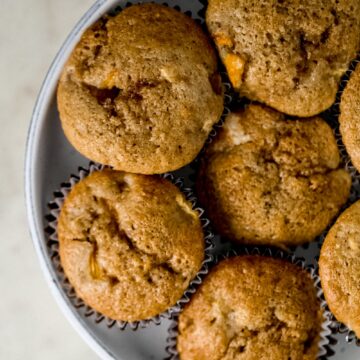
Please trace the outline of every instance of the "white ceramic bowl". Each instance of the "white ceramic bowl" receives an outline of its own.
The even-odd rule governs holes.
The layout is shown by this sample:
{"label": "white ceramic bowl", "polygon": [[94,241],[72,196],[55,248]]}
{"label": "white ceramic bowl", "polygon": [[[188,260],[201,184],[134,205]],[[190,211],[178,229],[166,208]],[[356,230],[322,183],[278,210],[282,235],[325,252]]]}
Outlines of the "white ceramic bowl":
{"label": "white ceramic bowl", "polygon": [[[160,359],[166,356],[165,350],[167,331],[169,321],[163,321],[161,325],[135,331],[129,330],[122,331],[115,327],[109,329],[104,322],[96,324],[93,319],[86,317],[84,308],[74,308],[59,285],[46,245],[46,235],[44,231],[45,216],[48,212],[47,204],[52,198],[52,192],[58,188],[61,182],[66,181],[71,173],[76,173],[78,166],[87,166],[88,160],[81,156],[68,142],[62,132],[57,111],[55,93],[59,75],[66,60],[84,30],[97,19],[118,5],[123,6],[127,1],[99,0],[85,13],[68,37],[55,58],[47,74],[35,106],[28,135],[25,171],[26,200],[31,234],[36,251],[44,274],[51,290],[62,311],[77,331],[101,358],[108,359],[138,360],[143,359]],[[337,335],[339,342],[334,348],[336,355],[333,359],[347,360],[360,358],[360,349],[345,343],[344,336]],[[171,6],[177,5],[190,7],[195,15],[201,8],[201,4],[196,1],[174,0],[168,0],[167,3]],[[319,250],[314,245],[314,252]],[[312,253],[307,250],[306,254]]]}

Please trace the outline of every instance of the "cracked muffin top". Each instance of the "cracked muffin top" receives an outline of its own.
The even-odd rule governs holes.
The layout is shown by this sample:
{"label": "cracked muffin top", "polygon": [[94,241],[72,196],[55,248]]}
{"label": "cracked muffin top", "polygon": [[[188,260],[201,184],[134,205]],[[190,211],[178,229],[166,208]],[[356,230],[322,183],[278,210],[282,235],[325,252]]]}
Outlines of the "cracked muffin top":
{"label": "cracked muffin top", "polygon": [[166,310],[180,299],[186,289],[201,267],[204,256],[204,241],[202,227],[198,214],[177,187],[168,181],[158,177],[131,174],[107,169],[93,173],[75,185],[66,198],[59,217],[58,232],[60,259],[65,273],[80,298],[97,311],[115,320],[138,321],[152,317]]}
{"label": "cracked muffin top", "polygon": [[340,130],[344,144],[354,166],[360,171],[360,114],[360,67],[358,64],[355,69],[351,74],[351,76],[341,96],[339,121],[340,125]]}
{"label": "cracked muffin top", "polygon": [[356,56],[360,42],[360,2],[356,0],[257,0],[210,0],[205,17],[209,31],[215,42],[234,88],[250,99],[260,101],[286,114],[303,117],[313,116],[325,110],[334,103],[340,79],[347,69],[350,61]]}
{"label": "cracked muffin top", "polygon": [[350,175],[344,170],[339,168],[340,162],[339,152],[332,130],[326,122],[319,117],[299,120],[289,119],[283,114],[261,105],[253,104],[236,113],[231,113],[226,119],[223,127],[215,139],[210,145],[203,157],[197,180],[199,198],[218,232],[231,240],[256,245],[271,245],[282,247],[302,244],[313,240],[326,228],[348,198],[351,185]]}
{"label": "cracked muffin top", "polygon": [[258,256],[237,256],[221,262],[210,271],[179,317],[177,347],[181,360],[257,360],[261,359],[274,360],[316,360],[318,352],[322,320],[322,312],[312,279],[305,270],[284,260]]}
{"label": "cracked muffin top", "polygon": [[217,71],[217,62],[215,53],[208,39],[199,26],[189,17],[171,8],[154,4],[142,4],[132,6],[122,11],[116,16],[101,19],[85,32],[72,53],[62,73],[58,87],[57,98],[62,126],[67,138],[78,151],[92,160],[112,166],[118,170],[146,174],[162,173],[177,169],[191,162],[200,151],[213,126],[220,118],[223,108],[223,94],[220,77]]}
{"label": "cracked muffin top", "polygon": [[360,221],[360,201],[357,201],[340,216],[327,235],[321,249],[319,264],[319,270],[322,286],[327,303],[331,311],[335,316],[338,321],[342,322],[355,332],[358,338],[360,338]]}

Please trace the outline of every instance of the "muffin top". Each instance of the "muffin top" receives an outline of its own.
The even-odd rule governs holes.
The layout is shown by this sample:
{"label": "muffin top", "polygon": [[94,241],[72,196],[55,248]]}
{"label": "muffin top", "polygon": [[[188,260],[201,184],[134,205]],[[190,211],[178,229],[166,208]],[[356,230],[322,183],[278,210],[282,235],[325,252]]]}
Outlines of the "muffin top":
{"label": "muffin top", "polygon": [[203,31],[191,18],[171,8],[154,4],[143,4],[132,6],[122,11],[116,17],[105,17],[97,22],[86,31],[72,53],[64,69],[59,82],[57,97],[62,126],[66,136],[75,148],[81,153],[92,160],[111,165],[118,170],[148,174],[161,173],[177,169],[191,162],[200,151],[212,127],[220,118],[223,107],[223,96],[220,76],[217,72],[217,62],[215,53]]}
{"label": "muffin top", "polygon": [[326,237],[322,247],[319,262],[319,269],[322,286],[326,300],[330,309],[337,319],[345,324],[355,332],[358,338],[360,338],[360,201],[357,201],[341,215]]}
{"label": "muffin top", "polygon": [[237,359],[256,360],[260,359],[275,360],[308,360],[317,358],[322,320],[322,313],[313,282],[308,273],[297,266],[283,260],[257,256],[238,256],[221,262],[212,269],[179,317],[177,347],[181,360],[221,360],[233,360]]}
{"label": "muffin top", "polygon": [[339,118],[341,135],[347,151],[351,158],[352,162],[356,168],[360,171],[360,149],[359,145],[360,141],[360,73],[360,66],[357,66],[355,70],[353,71],[344,91],[341,98],[340,109],[340,114]]}
{"label": "muffin top", "polygon": [[266,104],[282,112],[292,115],[307,117],[317,114],[331,106],[334,102],[340,78],[346,71],[350,61],[356,56],[360,42],[360,2],[356,0],[283,0],[279,1],[265,0],[254,1],[246,0],[209,0],[206,16],[207,26],[217,46],[233,86],[243,95]]}
{"label": "muffin top", "polygon": [[331,129],[320,117],[300,120],[287,119],[285,115],[260,105],[253,104],[236,113],[231,113],[226,119],[223,127],[215,139],[208,148],[202,161],[197,181],[199,197],[215,227],[220,234],[232,240],[252,244],[272,245],[281,247],[301,244],[312,240],[324,230],[348,198],[351,185],[350,175],[344,170],[339,168],[339,153],[335,139]]}
{"label": "muffin top", "polygon": [[93,173],[75,185],[66,199],[60,213],[58,228],[59,249],[61,262],[66,275],[80,298],[97,311],[115,320],[136,321],[153,317],[176,303],[200,268],[204,257],[204,241],[202,227],[197,213],[177,187],[168,181],[158,177],[131,174],[107,169]]}

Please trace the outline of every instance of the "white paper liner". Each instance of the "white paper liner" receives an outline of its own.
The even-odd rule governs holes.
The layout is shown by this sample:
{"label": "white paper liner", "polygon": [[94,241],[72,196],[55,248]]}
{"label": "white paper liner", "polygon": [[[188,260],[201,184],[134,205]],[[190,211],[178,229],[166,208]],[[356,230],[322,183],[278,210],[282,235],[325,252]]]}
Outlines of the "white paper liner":
{"label": "white paper liner", "polygon": [[219,122],[214,125],[206,141],[205,145],[199,155],[195,161],[202,157],[201,156],[204,152],[209,144],[211,144],[213,140],[216,136],[218,131],[217,130],[222,127],[224,122],[226,118],[230,113],[231,112],[230,107],[234,99],[234,95],[232,91],[232,87],[229,80],[226,72],[220,72],[223,87],[224,91],[224,107],[223,112],[219,121]]}
{"label": "white paper liner", "polygon": [[[218,264],[220,261],[233,256],[250,255],[255,255],[271,257],[285,260],[300,267],[309,273],[314,283],[321,308],[322,308],[324,321],[321,326],[322,330],[320,335],[318,359],[324,360],[335,354],[334,353],[330,346],[336,344],[336,340],[332,336],[331,323],[330,319],[331,315],[327,308],[322,289],[320,285],[320,279],[317,270],[314,266],[306,264],[304,259],[277,249],[253,247],[255,248],[244,247],[243,248],[233,249],[224,254],[220,254],[213,262],[212,266]],[[168,355],[165,360],[179,360],[179,355],[177,351],[176,344],[178,333],[178,328],[177,323],[180,312],[174,316],[174,319],[168,330],[168,334],[166,351]]]}
{"label": "white paper liner", "polygon": [[[341,97],[344,90],[349,80],[351,75],[355,68],[359,60],[355,59],[355,60],[351,62],[349,68],[344,75],[340,83],[338,93],[337,91],[336,99],[335,103],[327,110],[323,114],[323,116],[327,121],[332,128],[334,133],[341,156],[342,162],[346,169],[351,175],[353,179],[358,179],[359,173],[352,163],[350,157],[342,140],[339,125],[340,107]],[[354,185],[358,185],[358,183]]]}
{"label": "white paper liner", "polygon": [[173,314],[178,313],[181,307],[189,301],[191,295],[195,292],[198,285],[202,282],[202,278],[208,273],[208,264],[213,261],[213,255],[210,253],[214,246],[213,238],[214,236],[209,229],[209,220],[203,216],[204,210],[197,206],[197,200],[193,193],[192,189],[184,186],[182,179],[175,177],[170,172],[159,176],[170,181],[177,186],[191,204],[193,209],[198,213],[204,231],[205,249],[205,255],[201,268],[195,277],[191,282],[181,298],[171,307],[164,312],[152,318],[135,322],[117,321],[107,317],[99,313],[83,302],[76,294],[74,289],[69,282],[65,275],[61,265],[59,253],[59,247],[57,235],[57,222],[63,202],[73,186],[82,179],[86,178],[90,173],[106,168],[103,165],[90,162],[88,170],[80,167],[77,175],[71,175],[67,183],[62,183],[60,189],[54,193],[54,198],[49,204],[50,213],[46,216],[47,224],[45,230],[48,240],[47,242],[48,252],[53,264],[57,276],[56,280],[61,288],[71,301],[72,305],[76,308],[85,307],[84,316],[93,318],[95,323],[99,323],[105,321],[109,329],[115,325],[122,330],[129,326],[133,330],[146,327],[152,323],[159,324],[163,318],[172,318]]}
{"label": "white paper liner", "polygon": [[206,8],[207,0],[186,1],[180,0],[169,0],[165,1],[153,0],[132,0],[127,2],[123,5],[119,5],[115,6],[109,11],[108,11],[107,15],[112,16],[116,15],[124,9],[133,5],[151,2],[151,3],[155,3],[170,7],[189,16],[198,23],[202,25],[205,21],[205,12]]}

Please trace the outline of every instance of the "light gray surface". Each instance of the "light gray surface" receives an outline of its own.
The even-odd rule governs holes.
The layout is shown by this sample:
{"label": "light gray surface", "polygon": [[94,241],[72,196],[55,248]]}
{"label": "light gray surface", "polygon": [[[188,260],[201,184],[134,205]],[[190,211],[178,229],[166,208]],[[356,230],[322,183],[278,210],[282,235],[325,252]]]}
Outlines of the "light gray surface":
{"label": "light gray surface", "polygon": [[82,340],[64,317],[52,296],[45,281],[29,234],[24,201],[24,164],[25,144],[32,111],[40,86],[52,60],[65,38],[83,13],[87,10],[94,0],[75,1],[71,0],[0,0],[0,7],[0,78],[1,82],[0,93],[0,119],[1,123],[0,142],[0,225],[1,232],[0,249],[0,298],[1,310],[0,333],[0,360],[94,360],[99,358]]}
{"label": "light gray surface", "polygon": [[[55,297],[63,311],[78,331],[100,356],[104,358],[133,359],[161,359],[164,355],[166,331],[168,323],[164,322],[161,326],[153,327],[135,332],[128,330],[122,332],[116,328],[108,329],[103,322],[99,325],[95,324],[92,318],[85,318],[82,311],[69,306],[69,302],[57,285],[53,270],[47,254],[43,229],[44,225],[44,216],[47,212],[46,204],[51,198],[52,191],[58,187],[60,183],[68,178],[69,174],[75,172],[79,165],[85,165],[89,162],[82,157],[72,148],[64,137],[60,127],[54,97],[54,92],[58,76],[63,64],[71,49],[79,37],[82,29],[92,22],[116,3],[122,2],[99,0],[77,26],[57,58],[50,72],[35,109],[33,121],[30,131],[26,166],[26,187],[29,216],[32,234],[43,270]],[[333,359],[355,359],[360,358],[360,350],[340,342],[337,347],[338,355]],[[180,5],[184,5],[185,1],[178,1]],[[169,0],[169,4],[177,2]]]}

